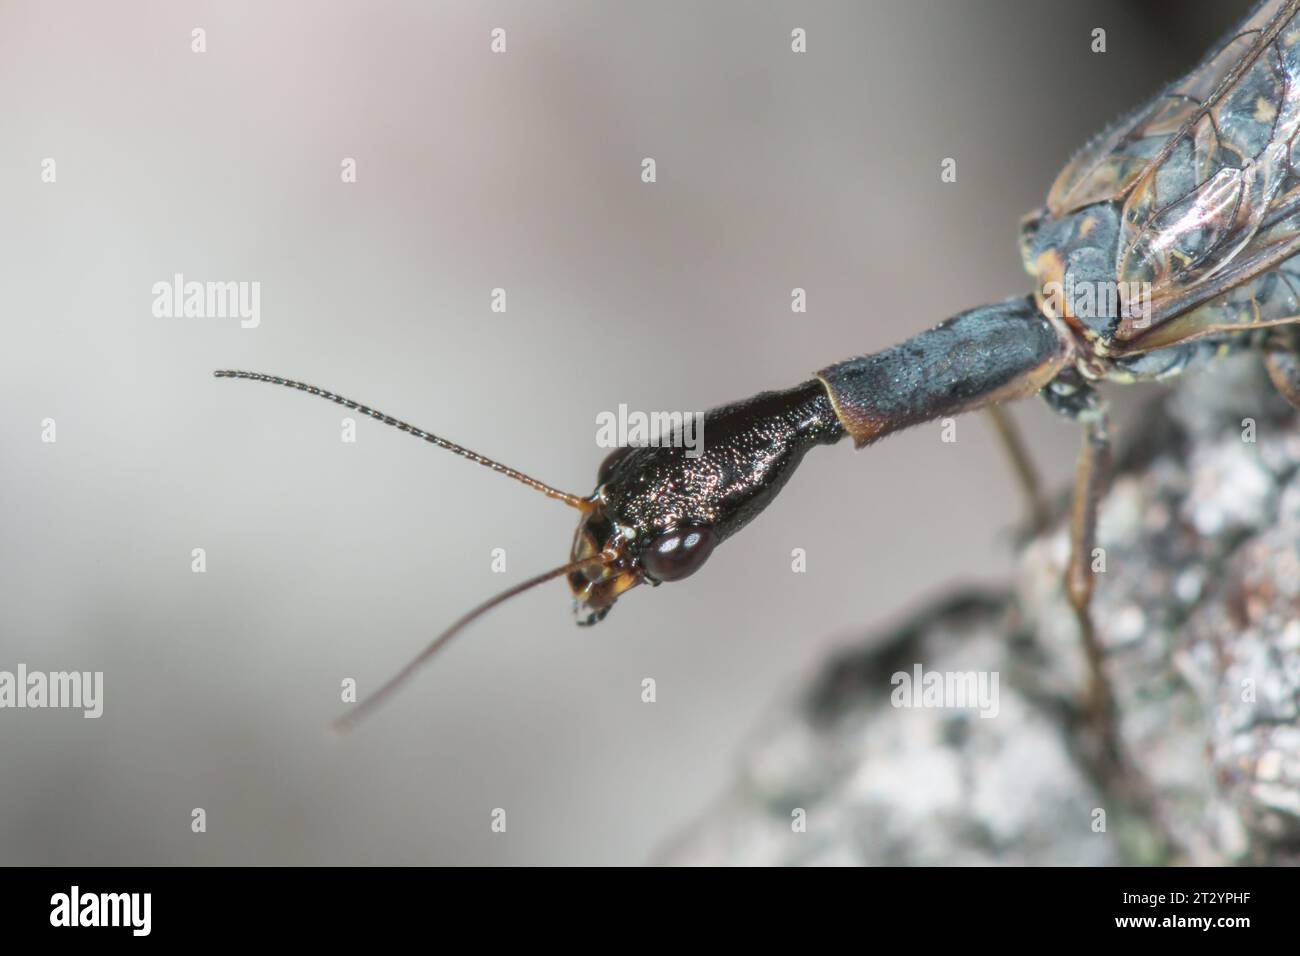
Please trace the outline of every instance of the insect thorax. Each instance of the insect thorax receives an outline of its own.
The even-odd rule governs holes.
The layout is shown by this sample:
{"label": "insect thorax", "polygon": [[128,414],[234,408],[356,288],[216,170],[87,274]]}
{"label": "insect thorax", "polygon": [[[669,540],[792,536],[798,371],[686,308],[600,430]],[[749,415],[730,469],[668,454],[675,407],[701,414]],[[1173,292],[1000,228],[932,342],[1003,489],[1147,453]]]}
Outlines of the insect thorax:
{"label": "insect thorax", "polygon": [[1149,284],[1116,280],[1116,257],[1119,243],[1120,215],[1118,203],[1104,201],[1057,219],[1044,213],[1027,219],[1022,227],[1021,248],[1025,268],[1035,280],[1034,298],[1047,316],[1065,321],[1090,343],[1099,344],[1101,353],[1113,342],[1119,323],[1126,317],[1139,319],[1150,314]]}
{"label": "insect thorax", "polygon": [[[1194,304],[1185,317],[1174,322],[1152,311],[1150,282],[1116,280],[1121,228],[1119,203],[1108,201],[1094,204],[1056,219],[1044,211],[1024,219],[1020,246],[1026,270],[1035,278],[1035,299],[1045,315],[1062,320],[1078,335],[1082,370],[1088,377],[1123,382],[1166,379],[1235,351],[1260,347],[1266,339],[1280,337],[1282,330],[1251,325],[1300,314],[1300,256],[1203,302]],[[1212,324],[1242,329],[1180,341],[1183,333],[1195,333]],[[1168,343],[1142,351],[1141,344],[1162,338]],[[1133,341],[1125,342],[1119,332],[1122,324]],[[1163,335],[1142,337],[1143,330],[1157,330]]]}

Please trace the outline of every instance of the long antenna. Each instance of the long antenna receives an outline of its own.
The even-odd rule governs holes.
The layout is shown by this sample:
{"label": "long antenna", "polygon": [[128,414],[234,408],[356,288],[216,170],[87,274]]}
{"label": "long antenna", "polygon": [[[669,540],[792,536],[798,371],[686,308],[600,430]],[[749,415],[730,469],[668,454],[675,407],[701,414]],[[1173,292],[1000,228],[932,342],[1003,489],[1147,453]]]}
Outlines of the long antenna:
{"label": "long antenna", "polygon": [[335,721],[332,726],[339,733],[347,732],[362,718],[380,704],[392,696],[411,676],[425,662],[457,634],[473,621],[496,606],[529,589],[553,579],[604,561],[602,556],[597,555],[565,564],[513,586],[485,601],[466,613],[435,638],[431,643],[376,692],[363,700],[349,713]]}
{"label": "long antenna", "polygon": [[321,397],[373,418],[513,479],[583,512],[593,511],[594,505],[590,500],[558,490],[508,466],[433,434],[424,431],[379,411],[323,389],[301,382],[267,374],[236,370],[216,370],[213,377],[255,380],[292,388]]}

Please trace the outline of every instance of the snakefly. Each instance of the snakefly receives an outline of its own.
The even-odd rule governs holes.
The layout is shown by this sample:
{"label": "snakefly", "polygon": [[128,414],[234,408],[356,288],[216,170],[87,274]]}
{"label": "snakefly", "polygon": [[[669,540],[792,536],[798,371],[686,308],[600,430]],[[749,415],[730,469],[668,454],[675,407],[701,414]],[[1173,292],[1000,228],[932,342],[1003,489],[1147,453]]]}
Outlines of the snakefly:
{"label": "snakefly", "polygon": [[[829,365],[804,383],[720,407],[705,414],[707,441],[695,457],[677,443],[618,448],[601,465],[591,495],[569,494],[390,416],[314,386],[260,373],[217,370],[217,377],[252,379],[297,388],[374,418],[513,478],[575,509],[580,515],[568,562],[494,596],[455,621],[389,682],[340,721],[346,727],[386,697],[447,641],[487,610],[538,584],[564,577],[573,593],[580,625],[600,621],[622,595],[639,585],[676,581],[699,571],[717,547],[744,528],[776,497],[808,450],[849,437],[860,448],[915,424],[1040,393],[1054,411],[1082,425],[1084,436],[1071,513],[1066,591],[1077,615],[1092,677],[1089,704],[1104,717],[1111,705],[1103,671],[1103,654],[1088,612],[1093,583],[1090,565],[1098,498],[1110,456],[1106,409],[1096,385],[1168,378],[1228,351],[1250,349],[1264,356],[1271,379],[1289,401],[1300,406],[1300,40],[1300,0],[1266,0],[1192,71],[1089,142],[1058,175],[1042,208],[1023,219],[1019,250],[1034,284],[1033,293],[966,311],[885,351]],[[1000,429],[1022,467],[1027,461],[1013,430]],[[1031,485],[1032,468],[1019,468],[1023,481]]]}

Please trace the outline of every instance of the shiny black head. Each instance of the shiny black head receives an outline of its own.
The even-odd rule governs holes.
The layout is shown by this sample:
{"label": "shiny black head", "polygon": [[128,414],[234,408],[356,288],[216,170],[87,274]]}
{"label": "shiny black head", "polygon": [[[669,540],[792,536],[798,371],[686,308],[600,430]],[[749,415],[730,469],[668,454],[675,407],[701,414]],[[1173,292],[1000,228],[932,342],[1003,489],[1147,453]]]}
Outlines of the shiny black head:
{"label": "shiny black head", "polygon": [[824,386],[817,380],[782,393],[764,393],[749,401],[720,408],[704,416],[704,432],[697,422],[689,447],[674,447],[672,434],[660,447],[624,448],[608,456],[599,473],[596,492],[587,498],[564,492],[472,450],[325,389],[279,376],[236,370],[218,370],[215,377],[260,381],[314,395],[365,415],[514,480],[583,513],[575,536],[571,561],[512,586],[477,605],[446,628],[390,680],[335,723],[343,731],[396,692],[423,663],[479,617],[516,596],[562,576],[567,578],[576,598],[580,624],[600,621],[621,593],[646,580],[653,584],[682,579],[697,571],[717,544],[751,520],[778,492],[809,446],[837,441],[844,433]]}
{"label": "shiny black head", "polygon": [[844,433],[821,383],[814,380],[789,391],[768,393],[705,413],[695,448],[687,448],[670,434],[657,446],[616,448],[601,465],[591,508],[580,521],[574,538],[571,561],[602,558],[568,574],[579,624],[593,624],[602,619],[620,595],[644,581],[653,585],[684,579],[700,569],[716,546],[748,523],[778,494],[810,446],[838,441]]}

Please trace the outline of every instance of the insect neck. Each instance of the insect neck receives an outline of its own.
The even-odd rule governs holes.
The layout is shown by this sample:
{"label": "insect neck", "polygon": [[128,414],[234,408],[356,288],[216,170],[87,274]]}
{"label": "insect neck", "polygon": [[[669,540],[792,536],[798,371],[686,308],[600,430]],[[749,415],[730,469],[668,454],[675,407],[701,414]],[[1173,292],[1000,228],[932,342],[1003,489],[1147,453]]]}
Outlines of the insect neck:
{"label": "insect neck", "polygon": [[1067,362],[1070,345],[1027,297],[966,311],[890,349],[830,366],[818,373],[841,423],[860,448],[894,431],[989,404],[1029,396],[1046,385]]}

